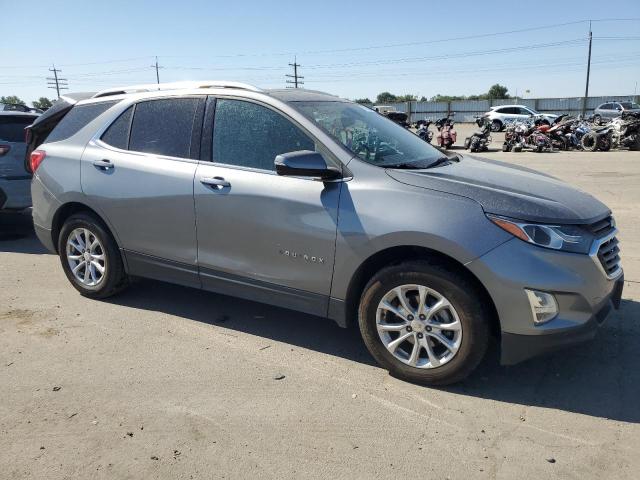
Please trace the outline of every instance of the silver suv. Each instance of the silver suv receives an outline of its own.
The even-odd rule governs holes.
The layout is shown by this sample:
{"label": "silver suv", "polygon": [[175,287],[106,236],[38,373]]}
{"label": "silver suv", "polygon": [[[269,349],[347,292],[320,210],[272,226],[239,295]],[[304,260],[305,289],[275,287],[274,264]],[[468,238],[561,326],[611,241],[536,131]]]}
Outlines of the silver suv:
{"label": "silver suv", "polygon": [[634,102],[628,101],[624,101],[620,102],[609,102],[599,105],[594,111],[593,118],[595,122],[599,122],[604,119],[611,119],[620,116],[624,113],[635,113],[640,112],[640,105]]}
{"label": "silver suv", "polygon": [[596,199],[553,178],[528,169],[461,155],[448,156],[370,108],[323,93],[298,89],[264,90],[237,83],[211,82],[198,84],[130,87],[62,99],[30,128],[33,216],[38,237],[48,249],[59,254],[63,270],[73,286],[86,297],[104,298],[123,290],[131,276],[148,277],[275,305],[335,320],[341,327],[356,323],[372,356],[395,376],[414,382],[442,385],[463,379],[480,363],[492,336],[500,339],[502,363],[513,364],[543,352],[592,338],[612,306],[619,307],[623,281],[615,224],[608,208]]}

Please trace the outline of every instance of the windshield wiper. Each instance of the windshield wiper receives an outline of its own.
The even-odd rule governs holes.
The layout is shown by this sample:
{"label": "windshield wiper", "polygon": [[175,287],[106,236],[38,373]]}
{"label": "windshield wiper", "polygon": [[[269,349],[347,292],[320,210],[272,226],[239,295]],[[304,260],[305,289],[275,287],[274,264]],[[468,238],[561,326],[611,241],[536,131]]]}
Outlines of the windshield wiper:
{"label": "windshield wiper", "polygon": [[389,164],[381,165],[385,168],[402,169],[421,169],[425,167],[423,167],[417,166],[413,164],[409,163],[398,163],[396,164]]}
{"label": "windshield wiper", "polygon": [[440,157],[430,165],[429,166],[428,168],[433,168],[442,165],[450,163],[452,159],[446,156],[441,156],[443,157]]}

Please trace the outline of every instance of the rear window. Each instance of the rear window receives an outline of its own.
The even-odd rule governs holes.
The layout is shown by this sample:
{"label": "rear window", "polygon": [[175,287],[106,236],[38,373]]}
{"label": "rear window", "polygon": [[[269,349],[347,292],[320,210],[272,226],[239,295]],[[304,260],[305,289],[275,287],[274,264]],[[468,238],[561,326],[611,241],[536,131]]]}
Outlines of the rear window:
{"label": "rear window", "polygon": [[131,120],[133,111],[133,107],[129,107],[126,111],[121,114],[109,127],[101,137],[102,141],[114,147],[125,150],[128,148],[129,138],[129,133],[131,124]]}
{"label": "rear window", "polygon": [[55,142],[64,140],[72,136],[85,126],[118,102],[115,101],[85,105],[81,105],[73,107],[70,112],[66,114],[49,135],[45,142]]}
{"label": "rear window", "polygon": [[171,99],[154,100],[141,102],[136,105],[131,130],[129,142],[129,150],[173,157],[190,158],[190,152],[193,124],[199,100],[195,98],[173,98]]}
{"label": "rear window", "polygon": [[640,109],[640,105],[636,104],[638,103],[630,102],[622,102],[621,104],[624,109]]}
{"label": "rear window", "polygon": [[0,116],[0,140],[14,143],[25,142],[25,135],[24,128],[32,123],[36,117],[26,117]]}

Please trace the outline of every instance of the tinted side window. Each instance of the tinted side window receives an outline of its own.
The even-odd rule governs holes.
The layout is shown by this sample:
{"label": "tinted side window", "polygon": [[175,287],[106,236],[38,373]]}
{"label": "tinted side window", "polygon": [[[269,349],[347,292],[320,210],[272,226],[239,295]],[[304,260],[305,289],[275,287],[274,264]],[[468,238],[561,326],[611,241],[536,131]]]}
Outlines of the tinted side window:
{"label": "tinted side window", "polygon": [[114,147],[125,150],[128,148],[129,138],[129,132],[131,123],[131,119],[133,111],[133,107],[130,107],[118,117],[109,127],[101,137],[102,141]]}
{"label": "tinted side window", "polygon": [[117,101],[111,101],[94,104],[75,106],[62,119],[48,136],[45,142],[54,142],[64,140],[75,134],[86,125],[117,103]]}
{"label": "tinted side window", "polygon": [[274,170],[274,160],[277,155],[288,152],[302,150],[315,150],[314,142],[294,124],[283,116],[266,107],[245,101],[220,99],[216,104],[213,134],[213,162],[255,168],[265,170]]}
{"label": "tinted side window", "polygon": [[141,102],[137,104],[134,112],[129,144],[129,150],[175,157],[190,158],[190,151],[194,118],[199,100],[194,98],[171,98]]}
{"label": "tinted side window", "polygon": [[0,116],[0,140],[15,143],[25,143],[25,135],[24,128],[32,123],[36,117],[24,117]]}

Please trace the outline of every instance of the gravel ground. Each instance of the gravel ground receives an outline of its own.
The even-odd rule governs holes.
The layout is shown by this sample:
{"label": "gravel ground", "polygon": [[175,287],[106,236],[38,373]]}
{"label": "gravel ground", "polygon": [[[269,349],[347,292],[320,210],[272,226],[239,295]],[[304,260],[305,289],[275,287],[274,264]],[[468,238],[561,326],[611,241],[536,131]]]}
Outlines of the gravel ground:
{"label": "gravel ground", "polygon": [[[610,316],[597,341],[513,367],[500,367],[493,352],[469,381],[450,388],[424,388],[396,380],[374,364],[355,332],[341,329],[326,320],[255,303],[151,281],[139,281],[121,296],[103,302],[84,299],[68,284],[56,257],[46,253],[33,235],[28,216],[0,215],[0,479],[118,478],[390,478],[511,479],[515,478],[636,479],[640,470],[640,360],[640,234],[639,212],[640,152],[515,154],[490,151],[484,155],[539,169],[570,182],[600,198],[612,208],[620,226],[626,280],[622,309]],[[457,126],[461,144],[470,126]],[[491,147],[500,149],[499,133]]]}

